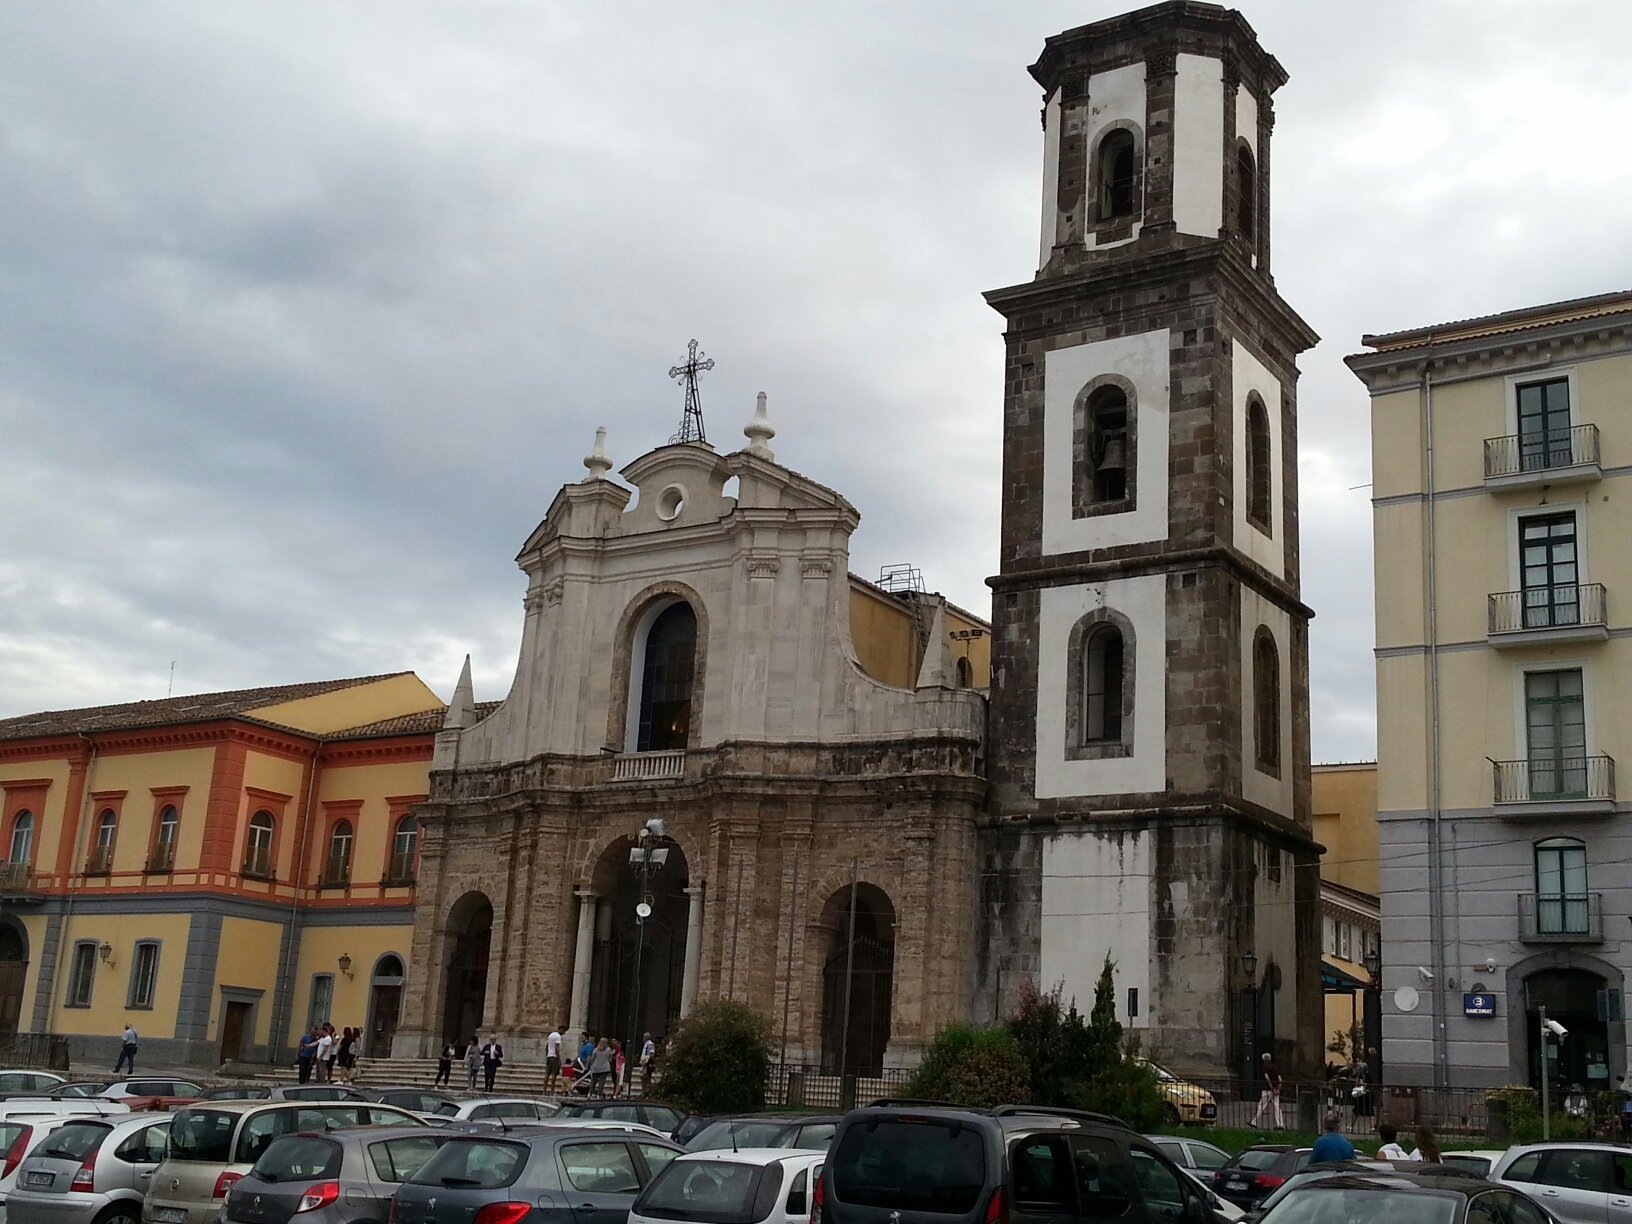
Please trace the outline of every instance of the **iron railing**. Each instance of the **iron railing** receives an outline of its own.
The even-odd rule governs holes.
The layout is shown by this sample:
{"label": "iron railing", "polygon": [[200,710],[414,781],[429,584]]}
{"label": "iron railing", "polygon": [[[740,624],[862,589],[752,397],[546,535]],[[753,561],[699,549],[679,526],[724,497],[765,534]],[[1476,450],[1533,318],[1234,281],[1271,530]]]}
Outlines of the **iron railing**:
{"label": "iron railing", "polygon": [[150,854],[146,864],[146,873],[159,874],[171,872],[174,866],[174,845],[170,843],[160,843],[155,846]]}
{"label": "iron railing", "polygon": [[13,896],[32,893],[38,890],[30,863],[23,861],[0,863],[0,894]]}
{"label": "iron railing", "polygon": [[1488,438],[1484,442],[1485,475],[1488,479],[1576,466],[1591,466],[1599,463],[1599,436],[1597,425],[1584,424],[1574,426]]}
{"label": "iron railing", "polygon": [[766,1087],[766,1105],[785,1108],[830,1111],[844,1111],[880,1098],[901,1095],[914,1073],[910,1068],[867,1068],[861,1073],[838,1074],[826,1071],[818,1064],[771,1064]]}
{"label": "iron railing", "polygon": [[1595,892],[1571,894],[1519,893],[1518,900],[1521,940],[1528,942],[1589,942],[1601,940],[1603,935],[1602,895]]}
{"label": "iron railing", "polygon": [[92,848],[87,860],[85,875],[107,875],[111,872],[113,857],[113,846],[97,846]]}
{"label": "iron railing", "polygon": [[1594,801],[1613,801],[1616,795],[1614,759],[1607,755],[1588,756],[1539,756],[1526,760],[1491,762],[1494,774],[1494,800],[1496,804]]}
{"label": "iron railing", "polygon": [[1601,583],[1566,584],[1490,594],[1488,599],[1489,633],[1493,635],[1557,628],[1568,628],[1605,625],[1607,614],[1607,592]]}

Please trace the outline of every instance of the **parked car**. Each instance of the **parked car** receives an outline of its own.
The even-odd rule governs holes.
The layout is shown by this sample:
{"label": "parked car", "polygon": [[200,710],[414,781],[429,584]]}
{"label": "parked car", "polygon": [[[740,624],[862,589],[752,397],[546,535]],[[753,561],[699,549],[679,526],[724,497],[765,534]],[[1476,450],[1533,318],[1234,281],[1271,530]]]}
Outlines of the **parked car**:
{"label": "parked car", "polygon": [[1309,1163],[1312,1149],[1278,1144],[1259,1144],[1244,1149],[1213,1173],[1213,1189],[1222,1197],[1249,1211],[1258,1206],[1261,1201]]}
{"label": "parked car", "polygon": [[275,1139],[287,1134],[358,1126],[425,1125],[422,1119],[396,1107],[370,1102],[222,1101],[185,1106],[173,1114],[167,1158],[154,1174],[144,1203],[143,1224],[211,1224],[228,1189],[249,1170]]}
{"label": "parked car", "polygon": [[1488,1174],[1492,1180],[1525,1192],[1565,1224],[1612,1224],[1632,1218],[1632,1150],[1611,1144],[1584,1142],[1553,1142],[1510,1147],[1496,1162]]}
{"label": "parked car", "polygon": [[0,1142],[5,1143],[5,1155],[0,1167],[0,1224],[5,1224],[5,1200],[15,1187],[23,1160],[42,1142],[58,1129],[87,1117],[86,1113],[59,1112],[13,1116],[0,1121]]}
{"label": "parked car", "polygon": [[362,1101],[369,1099],[361,1092],[344,1084],[282,1084],[248,1083],[214,1087],[199,1092],[198,1099],[207,1101],[278,1100],[327,1102]]}
{"label": "parked car", "polygon": [[[1339,1161],[1311,1164],[1294,1173],[1281,1185],[1259,1201],[1255,1207],[1245,1213],[1250,1224],[1255,1224],[1275,1205],[1295,1189],[1315,1181],[1358,1173],[1390,1173],[1396,1170],[1396,1164],[1385,1160],[1357,1160],[1351,1161]],[[1417,1164],[1413,1168],[1439,1170],[1442,1166]]]}
{"label": "parked car", "polygon": [[413,1086],[366,1086],[359,1090],[366,1099],[397,1106],[425,1116],[437,1115],[447,1117],[457,1116],[459,1102],[456,1098],[442,1093]]}
{"label": "parked car", "polygon": [[1494,1149],[1475,1149],[1469,1150],[1442,1151],[1441,1156],[1441,1164],[1462,1167],[1487,1176],[1496,1163],[1504,1154],[1504,1150]]}
{"label": "parked car", "polygon": [[425,1127],[370,1126],[319,1133],[305,1132],[276,1139],[243,1177],[227,1191],[224,1211],[228,1224],[286,1224],[298,1215],[312,1224],[350,1224],[354,1221],[386,1221],[398,1186],[424,1164],[451,1136]]}
{"label": "parked car", "polygon": [[1181,1168],[1211,1172],[1229,1162],[1230,1154],[1209,1142],[1184,1136],[1148,1135],[1146,1137]]}
{"label": "parked car", "polygon": [[1182,1166],[1178,1168],[1183,1173],[1202,1190],[1203,1195],[1214,1216],[1224,1224],[1237,1224],[1247,1218],[1248,1213],[1239,1207],[1217,1195],[1210,1186],[1210,1174]]}
{"label": "parked car", "polygon": [[1208,1221],[1212,1215],[1201,1189],[1153,1144],[1108,1115],[1030,1106],[1008,1106],[986,1111],[904,1101],[885,1101],[849,1112],[840,1124],[818,1183],[811,1224],[980,1224],[984,1221],[1071,1218],[1118,1218],[1126,1224],[1169,1224],[1177,1220]]}
{"label": "parked car", "polygon": [[8,1224],[139,1224],[143,1198],[154,1172],[165,1157],[171,1117],[132,1114],[120,1117],[70,1119],[43,1138],[20,1164],[15,1183],[4,1200]]}
{"label": "parked car", "polygon": [[667,1224],[676,1220],[697,1224],[809,1224],[811,1182],[826,1157],[823,1153],[776,1148],[754,1149],[686,1153],[669,1163],[643,1190],[629,1213],[628,1224]]}
{"label": "parked car", "polygon": [[689,1114],[675,1127],[671,1134],[672,1139],[683,1146],[687,1145],[692,1138],[714,1120],[713,1116],[700,1114]]}
{"label": "parked car", "polygon": [[23,1070],[0,1070],[0,1093],[49,1092],[66,1082],[66,1077],[45,1071],[21,1069]]}
{"label": "parked car", "polygon": [[735,1117],[716,1117],[685,1142],[686,1150],[693,1152],[737,1148],[792,1148],[827,1151],[843,1115],[834,1114],[796,1114],[792,1115],[755,1114]]}
{"label": "parked car", "polygon": [[1218,1113],[1216,1100],[1211,1092],[1176,1075],[1164,1067],[1150,1060],[1141,1058],[1134,1061],[1154,1073],[1157,1082],[1156,1086],[1165,1103],[1168,1124],[1211,1124],[1216,1121]]}
{"label": "parked car", "polygon": [[112,1081],[102,1079],[96,1080],[68,1081],[55,1086],[46,1095],[56,1099],[99,1097]]}
{"label": "parked car", "polygon": [[505,1132],[480,1135],[454,1135],[396,1192],[392,1224],[556,1224],[624,1224],[640,1190],[682,1151],[668,1140],[568,1128],[522,1126]]}
{"label": "parked car", "polygon": [[1339,1221],[1343,1224],[1555,1224],[1550,1215],[1524,1194],[1469,1176],[1407,1176],[1399,1174],[1367,1173],[1320,1179],[1296,1188],[1263,1217],[1266,1224],[1314,1224],[1325,1221]]}
{"label": "parked car", "polygon": [[666,1135],[673,1134],[686,1118],[682,1111],[668,1104],[636,1098],[618,1099],[566,1100],[561,1103],[555,1116],[562,1118],[597,1118],[640,1123],[653,1128]]}
{"label": "parked car", "polygon": [[10,1097],[0,1101],[0,1119],[72,1116],[100,1116],[126,1114],[131,1112],[128,1104],[99,1097],[75,1098],[27,1097]]}
{"label": "parked car", "polygon": [[518,1097],[484,1096],[457,1101],[455,1110],[450,1113],[439,1113],[438,1117],[445,1117],[450,1120],[495,1121],[501,1120],[513,1124],[522,1124],[554,1117],[558,1107],[552,1102],[532,1098]]}
{"label": "parked car", "polygon": [[554,1118],[539,1120],[524,1119],[512,1120],[501,1118],[452,1120],[441,1118],[426,1118],[430,1124],[451,1132],[480,1135],[526,1127],[531,1129],[548,1128],[607,1131],[667,1140],[669,1136],[655,1129],[639,1123],[617,1121],[606,1119],[578,1119],[562,1120]]}
{"label": "parked car", "polygon": [[97,1095],[110,1099],[139,1098],[183,1098],[191,1100],[198,1100],[206,1089],[196,1082],[169,1078],[129,1078],[108,1083]]}

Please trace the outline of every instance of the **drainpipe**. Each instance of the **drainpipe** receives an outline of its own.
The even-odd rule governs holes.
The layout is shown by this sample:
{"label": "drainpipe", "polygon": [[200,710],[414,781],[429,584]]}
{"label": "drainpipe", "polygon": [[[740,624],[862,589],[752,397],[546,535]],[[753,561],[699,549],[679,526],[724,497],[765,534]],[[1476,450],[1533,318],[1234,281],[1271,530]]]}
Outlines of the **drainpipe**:
{"label": "drainpipe", "polygon": [[[56,1028],[62,991],[67,980],[62,976],[63,964],[63,953],[77,891],[75,865],[83,861],[84,837],[88,835],[91,812],[94,808],[93,787],[93,770],[96,757],[96,742],[88,735],[81,731],[77,736],[89,746],[81,806],[81,818],[75,838],[74,852],[70,860],[63,917],[58,933],[47,1018],[47,1033]],[[36,991],[40,987],[37,974]]]}
{"label": "drainpipe", "polygon": [[313,816],[313,805],[319,758],[323,746],[321,739],[314,749],[309,767],[305,801],[303,806],[300,837],[293,872],[293,888],[288,920],[289,927],[287,964],[281,966],[273,1011],[274,1030],[270,1035],[268,1046],[269,1062],[275,1064],[281,1060],[280,1042],[287,1038],[292,1017],[295,966],[298,962],[298,929],[300,902]]}
{"label": "drainpipe", "polygon": [[[1428,849],[1431,958],[1434,978],[1430,995],[1433,1030],[1434,1083],[1437,1088],[1448,1087],[1448,1036],[1444,994],[1447,982],[1444,952],[1444,903],[1442,883],[1442,787],[1437,605],[1437,569],[1433,399],[1429,360],[1423,360],[1422,385],[1426,439],[1425,449],[1427,598],[1430,740],[1429,844]],[[1434,339],[1431,335],[1426,342],[1431,347]]]}

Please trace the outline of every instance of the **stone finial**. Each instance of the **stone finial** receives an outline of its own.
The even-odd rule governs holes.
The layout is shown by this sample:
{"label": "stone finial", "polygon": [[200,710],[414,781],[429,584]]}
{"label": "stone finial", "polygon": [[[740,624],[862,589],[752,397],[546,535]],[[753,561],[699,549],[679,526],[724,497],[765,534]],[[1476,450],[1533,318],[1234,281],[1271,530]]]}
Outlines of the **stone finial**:
{"label": "stone finial", "polygon": [[776,435],[776,431],[769,422],[767,414],[767,394],[762,391],[757,394],[755,414],[743,431],[744,435],[750,440],[750,445],[746,448],[749,454],[768,461],[774,461],[774,455],[767,442]]}
{"label": "stone finial", "polygon": [[474,697],[470,657],[467,653],[456,688],[448,706],[443,725],[443,730],[463,730],[475,724]]}
{"label": "stone finial", "polygon": [[590,454],[582,460],[589,473],[587,481],[601,480],[606,478],[606,473],[614,466],[605,448],[607,430],[603,425],[596,429],[594,446]]}

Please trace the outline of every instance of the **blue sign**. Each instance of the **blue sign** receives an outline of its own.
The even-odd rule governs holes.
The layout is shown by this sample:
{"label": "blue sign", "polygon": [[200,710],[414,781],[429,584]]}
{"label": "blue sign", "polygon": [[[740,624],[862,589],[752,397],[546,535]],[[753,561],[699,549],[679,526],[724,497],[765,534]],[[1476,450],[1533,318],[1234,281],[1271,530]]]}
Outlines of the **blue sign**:
{"label": "blue sign", "polygon": [[1496,1016],[1496,999],[1494,995],[1484,994],[1466,993],[1463,997],[1464,1017],[1490,1018]]}

